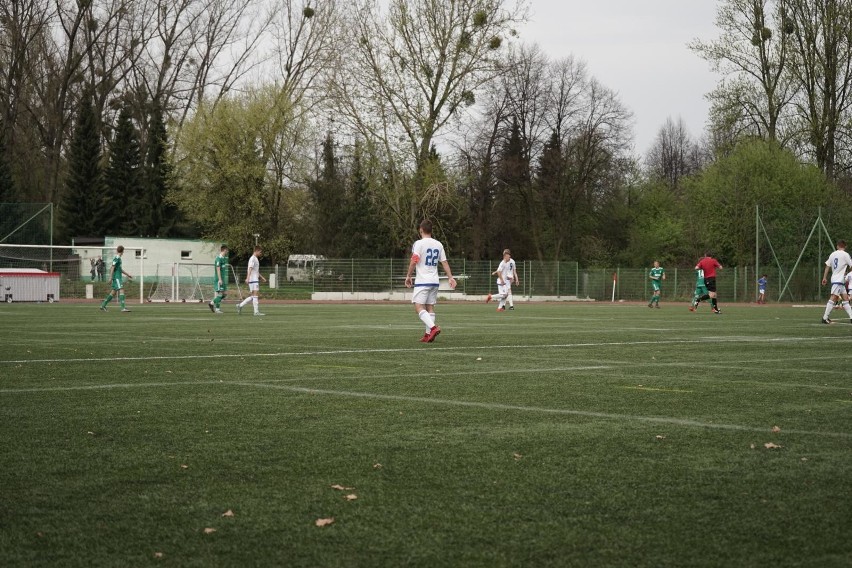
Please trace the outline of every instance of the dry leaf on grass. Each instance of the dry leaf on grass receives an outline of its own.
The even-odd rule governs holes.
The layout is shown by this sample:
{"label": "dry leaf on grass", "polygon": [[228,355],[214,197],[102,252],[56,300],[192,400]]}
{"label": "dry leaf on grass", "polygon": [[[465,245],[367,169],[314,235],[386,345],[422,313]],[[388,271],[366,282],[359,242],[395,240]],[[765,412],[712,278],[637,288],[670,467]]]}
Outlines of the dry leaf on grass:
{"label": "dry leaf on grass", "polygon": [[233,511],[230,509],[229,509],[220,516],[225,517],[233,517],[235,516]]}
{"label": "dry leaf on grass", "polygon": [[517,461],[523,458],[524,457],[520,454],[518,453],[513,453],[513,456],[516,461]]}
{"label": "dry leaf on grass", "polygon": [[333,489],[341,491],[350,491],[354,489],[353,487],[348,487],[337,484],[336,484],[329,486]]}
{"label": "dry leaf on grass", "polygon": [[210,527],[208,527],[203,529],[204,534],[210,534],[215,533],[217,529]]}
{"label": "dry leaf on grass", "polygon": [[329,518],[323,518],[317,519],[314,524],[318,527],[323,527],[331,524],[335,522],[333,517]]}
{"label": "dry leaf on grass", "polygon": [[751,444],[750,445],[750,449],[753,449],[751,450],[755,449],[755,444],[753,443]]}
{"label": "dry leaf on grass", "polygon": [[156,552],[152,555],[155,556],[153,557],[158,559],[163,558],[164,554],[161,552]]}
{"label": "dry leaf on grass", "polygon": [[768,442],[764,444],[764,447],[768,449],[776,449],[781,448],[784,446],[778,445],[777,445],[771,442]]}
{"label": "dry leaf on grass", "polygon": [[374,470],[375,469],[381,469],[383,464],[377,463],[373,465]]}
{"label": "dry leaf on grass", "polygon": [[771,430],[772,433],[779,433],[781,432],[781,428],[780,427],[776,425],[777,426],[773,426]]}
{"label": "dry leaf on grass", "polygon": [[656,435],[655,439],[656,438],[658,440],[662,440],[666,438],[666,436],[664,435]]}
{"label": "dry leaf on grass", "polygon": [[181,464],[180,467],[182,469],[188,469],[189,466],[186,464]]}
{"label": "dry leaf on grass", "polygon": [[344,498],[348,501],[358,500],[358,496],[355,494],[346,494]]}

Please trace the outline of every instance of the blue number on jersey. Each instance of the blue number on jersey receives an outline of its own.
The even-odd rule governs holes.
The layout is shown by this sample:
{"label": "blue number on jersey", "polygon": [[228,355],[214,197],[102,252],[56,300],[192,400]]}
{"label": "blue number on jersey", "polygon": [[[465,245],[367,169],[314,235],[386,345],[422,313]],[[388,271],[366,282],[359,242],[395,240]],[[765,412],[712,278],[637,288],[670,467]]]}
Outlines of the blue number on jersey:
{"label": "blue number on jersey", "polygon": [[427,249],[425,258],[424,263],[427,266],[437,266],[439,257],[439,249]]}
{"label": "blue number on jersey", "polygon": [[837,270],[839,262],[839,259],[837,258],[835,258],[833,262],[833,266],[834,270]]}

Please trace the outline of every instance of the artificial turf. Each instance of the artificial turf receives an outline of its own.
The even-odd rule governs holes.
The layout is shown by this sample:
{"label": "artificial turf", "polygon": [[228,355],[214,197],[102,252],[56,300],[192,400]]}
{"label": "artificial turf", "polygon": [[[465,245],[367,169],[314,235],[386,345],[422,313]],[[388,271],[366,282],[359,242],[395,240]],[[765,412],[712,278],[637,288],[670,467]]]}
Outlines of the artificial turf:
{"label": "artificial turf", "polygon": [[840,566],[852,564],[852,373],[849,368],[852,324],[821,325],[822,308],[724,306],[721,316],[668,303],[658,310],[636,305],[518,304],[515,312],[495,313],[492,305],[445,301],[437,307],[442,333],[432,345],[417,342],[424,331],[410,305],[381,303],[364,305],[266,304],[263,318],[237,314],[231,304],[217,317],[200,304],[130,306],[132,313],[99,312],[95,304],[13,304],[0,307],[0,546],[3,566],[234,566]]}

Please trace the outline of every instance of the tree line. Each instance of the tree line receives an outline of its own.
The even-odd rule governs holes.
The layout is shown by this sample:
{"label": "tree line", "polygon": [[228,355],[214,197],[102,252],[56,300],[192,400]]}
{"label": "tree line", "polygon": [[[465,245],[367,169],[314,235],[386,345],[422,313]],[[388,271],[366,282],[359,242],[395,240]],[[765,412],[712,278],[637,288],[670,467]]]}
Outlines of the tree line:
{"label": "tree line", "polygon": [[63,238],[106,235],[197,236],[223,241],[240,254],[248,254],[257,233],[274,260],[296,252],[337,257],[380,257],[404,255],[420,218],[431,217],[452,255],[481,260],[509,247],[518,258],[577,261],[585,265],[643,266],[654,259],[685,265],[708,247],[729,263],[748,263],[754,256],[754,206],[761,205],[784,255],[795,255],[819,206],[826,207],[829,224],[841,231],[850,179],[852,4],[849,0],[723,0],[718,4],[717,39],[697,40],[689,46],[724,74],[711,98],[711,118],[704,136],[694,137],[679,118],[668,118],[645,156],[634,154],[630,110],[577,56],[553,58],[515,32],[526,17],[526,4],[512,0],[411,0],[331,2],[251,0],[237,4],[215,0],[13,0],[0,8],[0,202],[57,202]]}

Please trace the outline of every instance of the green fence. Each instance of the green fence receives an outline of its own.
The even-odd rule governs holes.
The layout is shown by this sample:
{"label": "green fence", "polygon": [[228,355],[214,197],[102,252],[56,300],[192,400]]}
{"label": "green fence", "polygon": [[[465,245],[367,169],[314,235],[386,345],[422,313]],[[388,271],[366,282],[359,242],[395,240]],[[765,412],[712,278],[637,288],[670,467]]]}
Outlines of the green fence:
{"label": "green fence", "polygon": [[[610,302],[614,296],[616,300],[641,301],[649,299],[651,294],[650,269],[598,268],[582,268],[575,262],[517,261],[520,284],[514,287],[515,294],[524,297],[545,297],[591,299]],[[316,261],[308,283],[314,292],[391,292],[404,290],[404,277],[409,261],[405,259],[328,259]],[[469,261],[461,259],[449,259],[450,266],[459,283],[457,290],[468,295],[485,295],[496,290],[496,278],[490,274],[497,268],[499,261]],[[718,293],[721,301],[749,302],[756,299],[757,287],[754,267],[728,267],[718,272],[717,280]],[[825,298],[828,290],[820,285],[822,266],[801,266],[798,269],[784,295],[784,301],[817,301]],[[692,296],[695,284],[695,274],[692,267],[682,268],[668,267],[662,290],[662,300],[688,301]],[[768,275],[767,300],[777,302],[784,283],[776,268],[760,271]],[[278,279],[286,286],[287,279],[285,271]]]}
{"label": "green fence", "polygon": [[[616,301],[647,301],[651,294],[651,283],[648,275],[649,269],[599,268],[582,268],[575,262],[516,261],[520,282],[514,289],[516,297],[526,298],[591,299],[598,301],[611,301],[614,295]],[[408,263],[408,259],[330,259],[316,261],[309,271],[302,270],[296,279],[290,280],[284,267],[262,267],[262,273],[277,272],[278,290],[274,292],[265,287],[264,293],[277,297],[295,297],[291,294],[297,290],[302,298],[313,292],[405,292],[404,278]],[[64,247],[20,249],[0,244],[0,268],[9,270],[33,268],[61,274],[61,298],[84,297],[85,284],[94,284],[96,296],[105,293],[106,287],[103,277],[92,280],[89,255],[101,255],[107,260],[110,250]],[[491,275],[500,261],[468,261],[461,259],[450,259],[450,265],[458,281],[458,291],[471,297],[496,292],[496,278]],[[727,267],[718,273],[717,284],[720,302],[749,302],[755,300],[757,294],[756,275],[753,267]],[[783,302],[804,302],[825,301],[829,289],[820,285],[823,266],[800,265],[783,297]],[[690,267],[666,267],[666,278],[662,288],[662,301],[688,301],[692,297],[695,281],[694,270]],[[778,301],[784,283],[778,269],[760,270],[768,275],[767,301]],[[129,272],[136,275],[142,273],[134,254],[125,254],[125,262]],[[235,279],[244,280],[245,266],[237,266],[234,270]],[[138,285],[128,284],[128,295],[138,297]],[[146,276],[145,287],[147,293],[154,279]]]}
{"label": "green fence", "polygon": [[49,245],[53,243],[54,209],[51,203],[0,203],[0,243],[13,244],[28,244]]}

